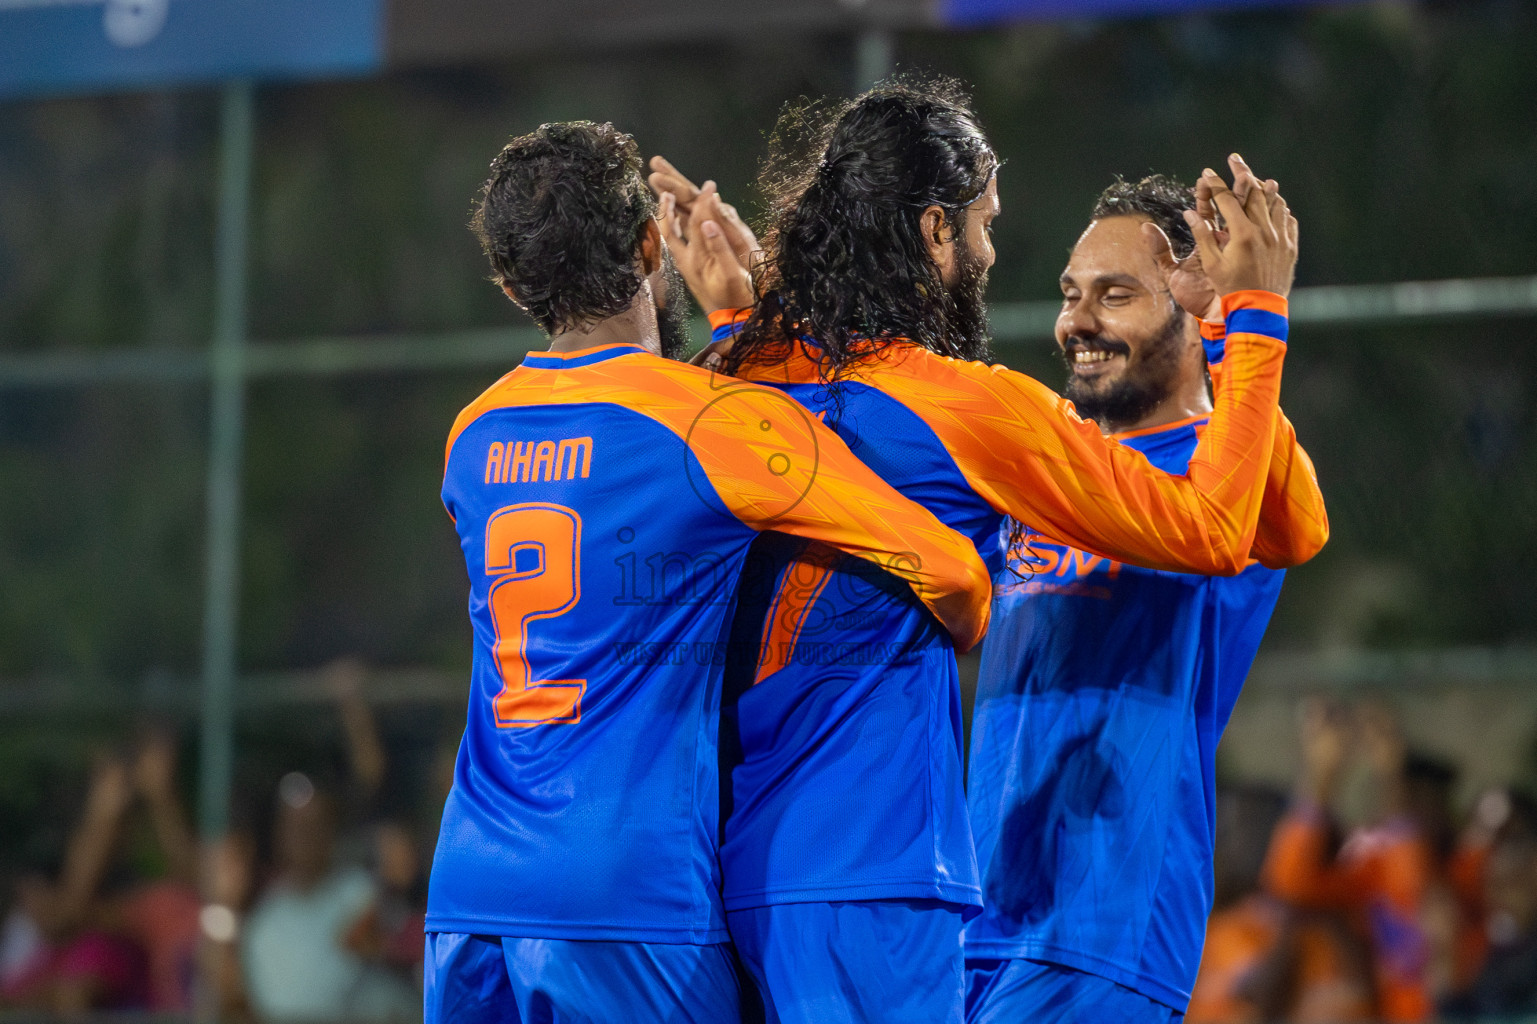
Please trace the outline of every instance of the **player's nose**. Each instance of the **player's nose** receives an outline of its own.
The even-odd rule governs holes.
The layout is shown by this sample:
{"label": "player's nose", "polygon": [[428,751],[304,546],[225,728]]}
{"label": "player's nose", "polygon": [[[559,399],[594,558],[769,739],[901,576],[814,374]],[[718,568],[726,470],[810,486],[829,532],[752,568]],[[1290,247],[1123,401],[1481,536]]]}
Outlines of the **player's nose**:
{"label": "player's nose", "polygon": [[1098,322],[1082,301],[1066,304],[1059,314],[1056,325],[1056,336],[1059,344],[1065,347],[1073,337],[1092,337],[1100,333]]}

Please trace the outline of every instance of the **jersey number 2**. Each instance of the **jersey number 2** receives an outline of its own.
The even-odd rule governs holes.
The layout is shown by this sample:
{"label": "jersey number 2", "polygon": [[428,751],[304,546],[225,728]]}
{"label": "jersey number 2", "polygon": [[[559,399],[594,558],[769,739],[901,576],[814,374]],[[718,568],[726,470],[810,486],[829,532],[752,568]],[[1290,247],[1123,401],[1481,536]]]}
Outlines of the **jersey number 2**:
{"label": "jersey number 2", "polygon": [[514,728],[579,722],[586,680],[534,680],[526,652],[530,624],[537,620],[553,618],[569,612],[580,600],[580,516],[568,507],[542,503],[524,503],[504,507],[493,514],[486,525],[485,572],[495,578],[490,587],[488,602],[496,638],[493,651],[504,686],[493,702],[497,727]]}

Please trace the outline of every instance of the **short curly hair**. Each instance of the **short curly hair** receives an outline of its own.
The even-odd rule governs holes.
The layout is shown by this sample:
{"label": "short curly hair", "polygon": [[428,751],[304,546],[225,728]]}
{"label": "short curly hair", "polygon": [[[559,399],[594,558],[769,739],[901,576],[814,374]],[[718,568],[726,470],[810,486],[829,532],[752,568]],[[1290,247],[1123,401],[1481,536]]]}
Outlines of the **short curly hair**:
{"label": "short curly hair", "polygon": [[1130,182],[1118,177],[1097,199],[1090,219],[1096,221],[1115,216],[1142,214],[1164,231],[1176,257],[1182,259],[1190,254],[1195,246],[1193,233],[1182,217],[1182,211],[1195,208],[1194,189],[1173,178],[1158,173]]}
{"label": "short curly hair", "polygon": [[634,138],[607,123],[578,121],[543,124],[535,131],[511,140],[491,163],[491,175],[481,189],[470,224],[493,268],[492,282],[510,288],[518,303],[548,335],[622,313],[633,299],[643,279],[635,264],[646,223],[656,213],[656,200],[643,179],[641,158]]}

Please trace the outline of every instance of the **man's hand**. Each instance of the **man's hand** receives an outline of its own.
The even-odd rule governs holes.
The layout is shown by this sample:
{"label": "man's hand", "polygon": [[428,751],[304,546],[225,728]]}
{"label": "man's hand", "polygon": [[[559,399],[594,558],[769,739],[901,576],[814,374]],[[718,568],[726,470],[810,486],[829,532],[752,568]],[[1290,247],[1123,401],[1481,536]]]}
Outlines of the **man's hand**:
{"label": "man's hand", "polygon": [[[1220,322],[1223,318],[1220,295],[1207,276],[1201,262],[1199,249],[1195,248],[1182,260],[1174,257],[1170,240],[1158,225],[1148,221],[1141,229],[1150,251],[1163,273],[1174,300],[1187,312],[1207,322]],[[1241,205],[1246,203],[1250,192],[1263,188],[1272,198],[1278,193],[1279,185],[1272,179],[1261,183],[1238,154],[1231,154],[1227,160],[1234,179],[1232,193]],[[1196,215],[1211,229],[1218,245],[1226,246],[1230,238],[1216,211],[1210,179],[1203,176],[1194,187]]]}
{"label": "man's hand", "polygon": [[680,273],[697,301],[706,312],[751,306],[755,302],[751,275],[738,261],[720,225],[724,215],[718,197],[712,193],[702,193],[695,198],[686,234],[684,218],[678,213],[676,196],[671,192],[662,194],[658,215],[662,233]]}
{"label": "man's hand", "polygon": [[1141,226],[1141,232],[1164,277],[1173,299],[1188,313],[1206,322],[1220,322],[1223,318],[1220,296],[1205,273],[1198,249],[1193,249],[1184,259],[1177,259],[1173,254],[1171,243],[1166,234],[1157,224],[1146,222]]}
{"label": "man's hand", "polygon": [[720,212],[717,222],[738,262],[745,269],[750,271],[760,251],[760,247],[754,234],[738,214],[735,207],[719,200],[718,187],[714,181],[707,181],[701,186],[697,186],[662,156],[654,156],[650,162],[652,171],[647,180],[651,188],[660,197],[673,195],[684,233],[688,233],[695,218],[695,208],[701,198],[714,196]]}
{"label": "man's hand", "polygon": [[1388,708],[1376,701],[1363,703],[1357,710],[1361,752],[1372,773],[1380,780],[1396,782],[1402,778],[1407,754],[1405,741],[1396,718]]}
{"label": "man's hand", "polygon": [[[1232,189],[1212,170],[1205,170],[1197,186],[1197,209],[1183,212],[1194,236],[1201,269],[1217,297],[1244,290],[1266,290],[1284,296],[1290,293],[1297,256],[1298,224],[1273,182],[1259,183],[1236,153],[1229,162],[1235,176]],[[1215,222],[1214,211],[1222,217],[1222,227]]]}
{"label": "man's hand", "polygon": [[734,343],[733,337],[724,340],[709,343],[690,359],[690,364],[707,369],[713,372],[724,372],[727,357]]}

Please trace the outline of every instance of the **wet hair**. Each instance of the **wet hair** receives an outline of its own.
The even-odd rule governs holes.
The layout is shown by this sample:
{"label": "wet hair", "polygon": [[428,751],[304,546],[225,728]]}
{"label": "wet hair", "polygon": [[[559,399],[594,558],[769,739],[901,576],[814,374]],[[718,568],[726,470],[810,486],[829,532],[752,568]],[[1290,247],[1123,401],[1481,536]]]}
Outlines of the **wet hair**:
{"label": "wet hair", "polygon": [[1153,174],[1131,182],[1119,178],[1101,193],[1094,206],[1091,219],[1096,221],[1116,216],[1143,215],[1160,228],[1168,238],[1174,255],[1181,260],[1192,252],[1195,245],[1193,233],[1182,217],[1182,211],[1195,208],[1194,190],[1176,179],[1160,174]]}
{"label": "wet hair", "polygon": [[610,124],[577,121],[546,124],[509,142],[491,163],[491,175],[481,189],[470,225],[491,264],[493,282],[512,290],[516,301],[547,334],[614,317],[631,303],[643,280],[635,262],[646,224],[656,212],[656,200],[643,179],[641,158],[635,140]]}
{"label": "wet hair", "polygon": [[[760,299],[731,352],[731,365],[784,358],[794,337],[805,336],[820,346],[826,366],[835,370],[871,347],[901,337],[945,355],[975,356],[986,344],[985,316],[968,316],[963,299],[946,288],[919,228],[923,210],[936,205],[944,211],[946,226],[963,239],[966,208],[984,193],[999,164],[958,82],[938,79],[896,81],[879,86],[849,103],[801,103],[784,111],[770,140],[771,154],[758,183],[770,207],[765,259],[756,279]],[[974,283],[981,272],[963,265]]]}

